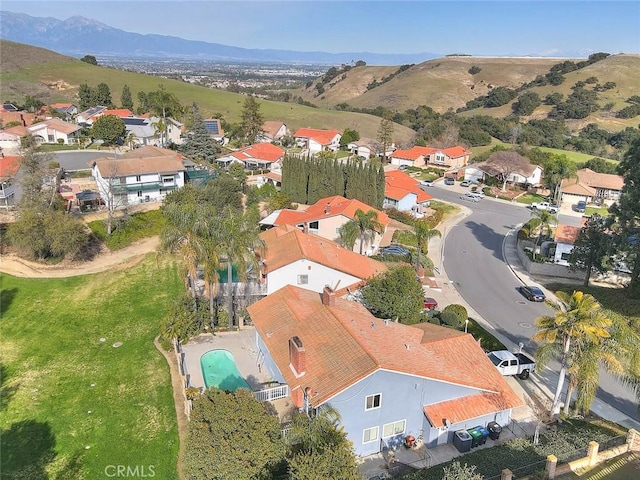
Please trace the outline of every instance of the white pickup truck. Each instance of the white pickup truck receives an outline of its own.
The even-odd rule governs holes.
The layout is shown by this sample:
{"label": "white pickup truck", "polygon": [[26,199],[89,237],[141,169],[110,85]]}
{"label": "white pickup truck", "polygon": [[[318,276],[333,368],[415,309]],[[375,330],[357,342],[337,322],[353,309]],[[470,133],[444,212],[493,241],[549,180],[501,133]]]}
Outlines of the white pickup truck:
{"label": "white pickup truck", "polygon": [[494,351],[487,353],[488,357],[500,372],[505,376],[510,376],[515,375],[524,380],[528,378],[531,371],[535,368],[536,362],[522,353],[512,353],[507,350],[501,351]]}
{"label": "white pickup truck", "polygon": [[544,210],[548,211],[553,214],[557,213],[558,211],[558,206],[554,205],[549,202],[535,202],[530,205],[531,210]]}

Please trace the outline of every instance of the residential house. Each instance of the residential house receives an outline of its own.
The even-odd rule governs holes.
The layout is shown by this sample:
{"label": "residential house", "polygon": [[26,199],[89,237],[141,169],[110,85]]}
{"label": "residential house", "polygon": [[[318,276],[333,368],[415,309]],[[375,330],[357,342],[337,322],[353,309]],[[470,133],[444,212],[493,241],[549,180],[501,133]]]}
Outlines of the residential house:
{"label": "residential house", "polygon": [[[347,148],[349,149],[350,153],[366,160],[373,156],[377,156],[381,154],[381,145],[375,140],[363,137],[358,140],[347,144]],[[394,146],[388,147],[387,156],[390,156],[395,150]]]}
{"label": "residential house", "polygon": [[561,186],[561,202],[565,202],[576,203],[581,200],[591,203],[601,203],[608,206],[619,200],[624,183],[623,177],[619,175],[598,173],[587,168],[577,170],[575,178],[563,179]]}
{"label": "residential house", "polygon": [[281,121],[277,120],[270,120],[264,122],[262,126],[262,133],[258,139],[261,142],[277,142],[281,141],[283,137],[286,137],[291,135],[290,131],[286,124]]}
{"label": "residential house", "polygon": [[223,167],[227,168],[231,163],[236,162],[242,164],[245,169],[252,170],[269,170],[273,164],[277,162],[281,162],[284,157],[285,151],[281,148],[273,144],[264,142],[265,143],[257,143],[230,153],[217,159],[216,162]]}
{"label": "residential house", "polygon": [[[7,131],[0,131],[0,150],[18,150],[21,146],[21,137],[24,135],[21,135]],[[25,133],[26,135],[26,128]]]}
{"label": "residential house", "polygon": [[35,121],[36,115],[33,113],[22,111],[0,110],[0,120],[3,126],[19,126],[26,127],[31,125]]}
{"label": "residential house", "polygon": [[78,108],[75,104],[71,103],[54,103],[42,109],[44,114],[51,112],[64,116],[67,121],[71,120],[74,116],[78,114]]}
{"label": "residential house", "polygon": [[282,225],[260,233],[260,238],[265,242],[265,253],[262,259],[262,276],[267,285],[267,294],[271,294],[287,285],[296,285],[301,288],[320,293],[327,284],[338,290],[337,295],[345,295],[358,289],[367,279],[387,270],[385,264],[342,247],[336,242],[304,232],[292,225]]}
{"label": "residential house", "polygon": [[95,178],[102,198],[107,205],[114,196],[118,205],[128,205],[161,200],[170,192],[183,186],[185,182],[185,168],[182,155],[174,151],[153,146],[147,146],[124,153],[122,158],[105,157],[92,161],[92,173]]}
{"label": "residential house", "polygon": [[20,156],[6,156],[0,152],[0,207],[7,209],[15,206],[16,202],[15,194],[16,194],[14,184],[16,175],[20,167]]}
{"label": "residential house", "polygon": [[502,182],[506,176],[507,183],[535,186],[541,185],[543,171],[542,167],[530,163],[529,159],[513,151],[499,151],[490,155],[486,161],[468,166],[464,170],[464,179],[470,181],[484,181],[488,177],[495,178]]}
{"label": "residential house", "polygon": [[[122,118],[128,135],[132,135],[133,141],[136,145],[144,146],[149,145],[161,146],[162,141],[160,132],[158,130],[160,119],[159,117],[150,116],[148,117],[126,117]],[[165,143],[169,144],[173,143],[178,145],[183,142],[182,135],[183,124],[172,118],[165,118],[167,125]]]}
{"label": "residential house", "polygon": [[430,204],[432,197],[419,187],[419,182],[404,172],[399,170],[390,170],[385,173],[385,196],[383,206],[385,208],[394,208],[400,211],[409,212],[417,218],[422,218],[425,214]]}
{"label": "residential house", "polygon": [[18,107],[10,103],[3,103],[0,108],[0,111],[7,112],[15,112],[19,111]]}
{"label": "residential house", "polygon": [[113,115],[119,118],[124,118],[133,117],[134,115],[132,111],[128,109],[104,109],[106,110],[102,110],[99,114],[95,115],[95,118],[99,118],[101,116],[109,115]]}
{"label": "residential house", "polygon": [[88,109],[84,111],[79,113],[76,118],[76,122],[82,126],[89,126],[108,108],[104,106],[96,106]]}
{"label": "residential house", "polygon": [[[366,213],[372,210],[376,212],[378,222],[383,226],[383,230],[371,236],[367,235],[362,240],[362,252],[368,255],[373,254],[383,236],[390,221],[389,217],[383,212],[355,199],[349,200],[340,196],[333,196],[320,199],[315,204],[311,205],[305,210],[294,210],[284,209],[275,211],[259,222],[264,226],[293,225],[307,232],[336,242],[340,242],[339,229],[346,223],[354,219],[356,210],[360,210]],[[353,251],[360,252],[361,239],[357,238]]]}
{"label": "residential house", "polygon": [[581,226],[574,226],[563,224],[558,224],[555,233],[555,252],[553,254],[555,264],[556,263],[568,266],[570,265],[569,260],[576,240],[585,223],[585,219],[583,218]]}
{"label": "residential house", "polygon": [[222,144],[226,143],[225,133],[222,127],[221,121],[218,119],[204,119],[204,125],[206,130],[213,139],[218,143]]}
{"label": "residential house", "polygon": [[74,143],[81,133],[81,129],[78,125],[67,122],[57,118],[54,118],[33,124],[27,128],[30,134],[34,136],[38,141],[46,143],[55,143],[70,144]]}
{"label": "residential house", "polygon": [[435,166],[448,169],[461,168],[467,165],[471,151],[461,146],[457,146],[440,149],[441,148],[415,146],[408,150],[395,150],[391,156],[391,164],[400,166],[403,165],[423,168],[429,166]]}
{"label": "residential house", "polygon": [[406,325],[376,318],[360,303],[340,298],[327,286],[321,294],[289,284],[246,308],[255,327],[258,357],[263,359],[262,368],[269,372],[277,382],[288,385],[292,402],[298,409],[311,412],[327,406],[338,411],[344,429],[356,455],[363,456],[377,453],[386,448],[401,448],[407,435],[421,438],[428,448],[453,442],[454,432],[495,421],[503,426],[509,425],[512,409],[523,404],[471,335],[429,323]]}
{"label": "residential house", "polygon": [[326,130],[307,128],[300,128],[295,132],[294,137],[296,144],[306,149],[308,149],[311,154],[318,153],[322,151],[331,151],[336,152],[340,146],[341,132],[337,130]]}

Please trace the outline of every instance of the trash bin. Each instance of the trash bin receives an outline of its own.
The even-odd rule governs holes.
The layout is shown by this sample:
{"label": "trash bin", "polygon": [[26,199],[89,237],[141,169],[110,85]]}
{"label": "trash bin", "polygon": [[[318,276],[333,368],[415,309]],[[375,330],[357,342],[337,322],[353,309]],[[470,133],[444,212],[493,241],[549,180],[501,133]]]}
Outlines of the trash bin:
{"label": "trash bin", "polygon": [[481,444],[480,443],[483,437],[482,438],[482,433],[479,431],[474,427],[475,428],[469,429],[467,431],[472,438],[471,447],[472,448],[474,448]]}
{"label": "trash bin", "polygon": [[459,452],[464,453],[470,451],[472,442],[472,438],[470,434],[465,430],[459,430],[454,433],[453,441],[454,445],[458,450]]}
{"label": "trash bin", "polygon": [[496,422],[492,421],[487,424],[487,429],[489,432],[489,438],[492,440],[498,440],[501,432],[502,431],[502,427]]}
{"label": "trash bin", "polygon": [[483,435],[479,441],[479,444],[482,445],[486,443],[486,440],[489,435],[489,431],[484,426],[480,425],[475,427],[473,427]]}

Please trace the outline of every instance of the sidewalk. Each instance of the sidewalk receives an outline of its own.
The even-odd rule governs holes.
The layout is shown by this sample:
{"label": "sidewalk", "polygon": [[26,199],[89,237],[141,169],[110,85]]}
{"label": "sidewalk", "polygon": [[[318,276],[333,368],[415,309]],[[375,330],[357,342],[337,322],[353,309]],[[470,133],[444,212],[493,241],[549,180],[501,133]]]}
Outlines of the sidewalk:
{"label": "sidewalk", "polygon": [[[431,288],[425,287],[425,295],[437,299],[440,308],[453,303],[465,306],[470,316],[512,351],[518,350],[519,346],[498,332],[462,298],[456,289],[454,282],[450,280],[444,267],[443,258],[444,246],[447,235],[453,226],[459,223],[472,213],[470,209],[463,205],[459,205],[461,212],[447,219],[437,227],[443,236],[430,239],[429,246],[430,257],[434,264],[434,275],[438,288]],[[555,394],[542,381],[554,385],[557,380],[558,373],[546,367],[540,374],[533,373],[528,382],[516,381],[514,390],[528,403],[533,401],[533,397],[551,402]],[[520,225],[516,226],[506,234],[502,247],[503,257],[508,267],[522,284],[539,284],[526,271],[517,254],[517,231]],[[640,423],[597,398],[593,402],[591,409],[596,415],[619,424],[627,428],[634,428],[640,430]],[[546,296],[553,298],[553,292],[545,291]],[[509,382],[512,387],[515,383]],[[490,201],[503,201],[492,199]]]}

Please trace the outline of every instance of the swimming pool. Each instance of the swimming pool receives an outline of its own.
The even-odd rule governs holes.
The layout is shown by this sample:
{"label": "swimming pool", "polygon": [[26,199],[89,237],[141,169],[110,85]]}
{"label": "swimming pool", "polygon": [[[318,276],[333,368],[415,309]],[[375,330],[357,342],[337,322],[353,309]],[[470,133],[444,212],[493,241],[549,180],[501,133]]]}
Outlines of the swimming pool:
{"label": "swimming pool", "polygon": [[200,363],[204,381],[206,388],[215,387],[222,390],[229,391],[235,391],[240,388],[245,388],[251,390],[251,388],[238,370],[233,356],[228,350],[210,350],[202,355]]}

